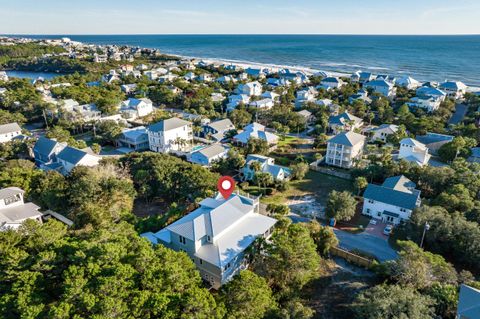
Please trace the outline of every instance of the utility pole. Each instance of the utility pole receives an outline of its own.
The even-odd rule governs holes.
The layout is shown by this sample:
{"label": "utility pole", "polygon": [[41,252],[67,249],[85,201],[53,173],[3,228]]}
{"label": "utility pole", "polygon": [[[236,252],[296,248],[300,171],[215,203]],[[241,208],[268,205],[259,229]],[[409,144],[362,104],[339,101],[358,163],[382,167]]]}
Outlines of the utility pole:
{"label": "utility pole", "polygon": [[425,223],[423,232],[421,241],[420,246],[421,249],[423,246],[424,240],[426,233],[430,228],[430,226],[427,221]]}

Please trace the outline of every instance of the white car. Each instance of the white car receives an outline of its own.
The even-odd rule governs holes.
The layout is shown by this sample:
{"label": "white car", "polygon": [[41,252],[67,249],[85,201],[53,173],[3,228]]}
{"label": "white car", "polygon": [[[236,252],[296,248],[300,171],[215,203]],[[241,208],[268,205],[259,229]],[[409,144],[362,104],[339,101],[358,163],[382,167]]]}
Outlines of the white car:
{"label": "white car", "polygon": [[392,225],[388,225],[384,228],[383,233],[383,234],[389,236],[392,232],[393,231],[393,227]]}

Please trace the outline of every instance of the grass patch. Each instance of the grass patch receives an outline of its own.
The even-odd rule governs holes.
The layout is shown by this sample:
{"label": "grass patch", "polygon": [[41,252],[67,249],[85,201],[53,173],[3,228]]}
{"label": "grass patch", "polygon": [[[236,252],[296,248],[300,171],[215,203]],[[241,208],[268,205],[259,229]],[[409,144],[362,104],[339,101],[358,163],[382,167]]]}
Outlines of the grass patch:
{"label": "grass patch", "polygon": [[286,136],[284,137],[280,137],[278,143],[278,147],[283,147],[288,145],[295,144],[299,142],[297,137],[290,136]]}
{"label": "grass patch", "polygon": [[273,203],[284,203],[289,200],[307,195],[312,195],[316,197],[317,201],[323,205],[326,205],[328,194],[333,190],[342,191],[346,190],[351,191],[354,189],[351,181],[338,178],[333,176],[327,175],[314,171],[309,171],[303,180],[299,181],[293,181],[289,182],[289,188],[284,192],[277,191],[274,195],[262,197],[261,201],[266,204]]}

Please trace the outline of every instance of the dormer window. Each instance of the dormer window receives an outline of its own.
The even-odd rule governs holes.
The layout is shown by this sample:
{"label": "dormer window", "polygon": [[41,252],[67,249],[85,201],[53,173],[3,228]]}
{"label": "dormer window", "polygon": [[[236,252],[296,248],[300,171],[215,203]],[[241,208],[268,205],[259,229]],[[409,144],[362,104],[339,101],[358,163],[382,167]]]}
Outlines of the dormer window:
{"label": "dormer window", "polygon": [[8,197],[4,199],[5,205],[9,205],[13,203],[17,202],[21,200],[21,198],[19,194],[16,194],[16,195]]}

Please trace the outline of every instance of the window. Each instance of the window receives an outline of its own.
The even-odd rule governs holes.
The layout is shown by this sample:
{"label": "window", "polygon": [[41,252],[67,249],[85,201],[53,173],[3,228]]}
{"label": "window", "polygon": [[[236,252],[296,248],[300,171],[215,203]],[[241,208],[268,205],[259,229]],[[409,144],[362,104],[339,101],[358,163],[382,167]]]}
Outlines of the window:
{"label": "window", "polygon": [[406,209],[402,208],[399,210],[402,212],[406,212]]}
{"label": "window", "polygon": [[184,244],[185,245],[186,244],[186,240],[185,237],[181,236],[179,236],[179,239],[180,243]]}
{"label": "window", "polygon": [[8,197],[4,199],[5,205],[7,205],[20,201],[21,199],[19,194],[15,195],[10,197]]}
{"label": "window", "polygon": [[199,264],[203,264],[203,260],[199,258]]}
{"label": "window", "polygon": [[374,201],[369,199],[368,202],[368,203],[372,203],[373,205]]}
{"label": "window", "polygon": [[381,212],[377,212],[377,216],[379,217],[383,214]]}
{"label": "window", "polygon": [[211,238],[208,234],[207,236],[207,241],[210,242],[211,240]]}

